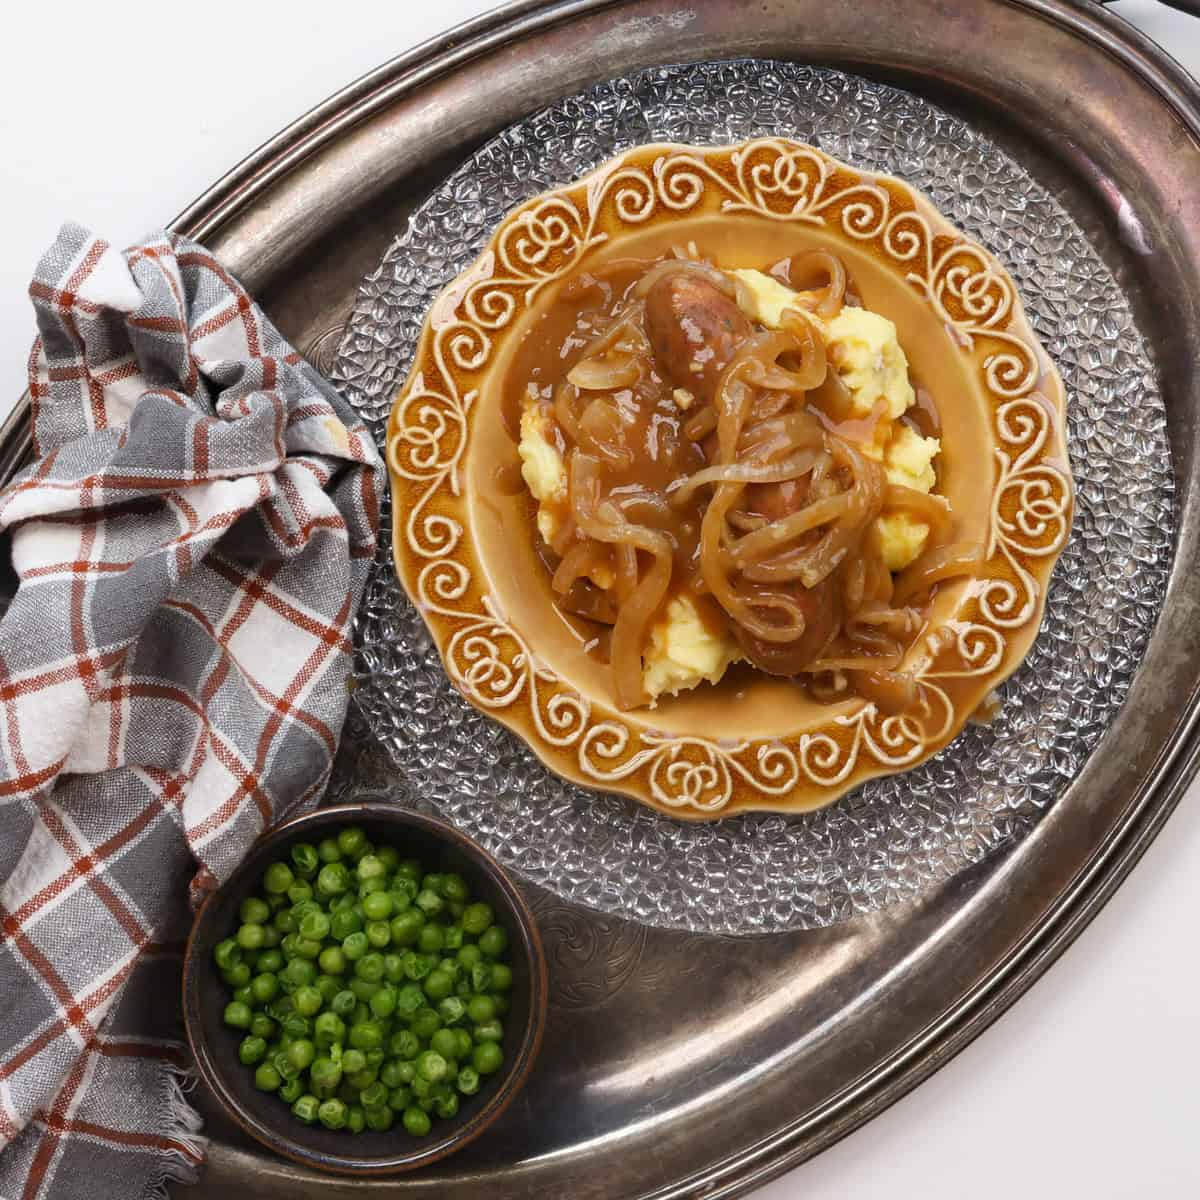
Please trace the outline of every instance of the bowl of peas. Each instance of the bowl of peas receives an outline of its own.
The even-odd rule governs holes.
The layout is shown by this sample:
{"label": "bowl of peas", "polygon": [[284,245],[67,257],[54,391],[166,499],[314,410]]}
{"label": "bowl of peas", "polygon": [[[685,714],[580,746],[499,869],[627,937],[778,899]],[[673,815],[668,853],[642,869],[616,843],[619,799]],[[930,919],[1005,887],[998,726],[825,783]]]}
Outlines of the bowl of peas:
{"label": "bowl of peas", "polygon": [[545,961],[534,920],[516,887],[494,860],[471,840],[444,822],[382,802],[325,808],[280,825],[262,838],[228,881],[205,900],[196,917],[185,954],[183,992],[186,1032],[200,1076],[239,1126],[280,1155],[322,1170],[360,1176],[407,1170],[435,1161],[469,1143],[502,1113],[524,1083],[540,1045],[548,999]]}

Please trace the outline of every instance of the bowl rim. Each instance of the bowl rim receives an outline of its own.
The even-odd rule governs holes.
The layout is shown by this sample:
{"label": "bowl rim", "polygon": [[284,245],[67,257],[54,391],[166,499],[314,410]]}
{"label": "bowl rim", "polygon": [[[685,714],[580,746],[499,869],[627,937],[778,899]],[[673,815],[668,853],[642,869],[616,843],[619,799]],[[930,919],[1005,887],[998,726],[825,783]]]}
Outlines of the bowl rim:
{"label": "bowl rim", "polygon": [[[824,807],[872,778],[905,772],[925,762],[957,737],[977,707],[1025,662],[1041,627],[1051,574],[1071,534],[1076,492],[1066,440],[1066,389],[1056,365],[1032,328],[1016,283],[998,257],[946,217],[921,189],[897,176],[856,167],[792,137],[764,136],[714,145],[653,141],[629,147],[567,183],[547,189],[510,209],[491,231],[479,255],[438,293],[424,316],[413,361],[395,394],[387,422],[386,457],[392,496],[392,557],[398,580],[422,617],[452,685],[472,706],[516,734],[549,770],[577,786],[625,795],[679,820],[704,821],[749,812],[794,814]],[[1002,569],[1006,576],[981,575],[975,610],[968,599],[915,647],[922,704],[946,707],[943,725],[928,735],[916,707],[891,718],[869,703],[817,725],[736,740],[662,731],[640,711],[622,714],[608,696],[588,694],[537,658],[535,630],[514,629],[491,591],[489,556],[481,550],[464,487],[471,422],[503,341],[543,290],[580,267],[593,246],[611,247],[658,224],[705,214],[703,196],[690,208],[668,184],[678,162],[716,179],[710,159],[734,167],[763,147],[817,164],[823,173],[811,199],[822,208],[851,193],[897,192],[912,209],[885,210],[870,235],[851,229],[849,208],[825,228],[849,242],[879,239],[886,268],[927,295],[934,312],[959,337],[993,339],[973,367],[988,415],[988,459],[1007,456],[994,481],[987,570]],[[969,304],[952,313],[943,304],[944,276],[960,254],[975,260],[968,285],[992,280],[1003,294],[997,315],[975,320]],[[1045,499],[1023,485],[1037,471],[1051,478],[1051,542],[1037,547],[1021,545],[1023,525],[999,514],[1007,488],[1020,489],[1016,519]],[[535,242],[570,204],[579,209],[580,231],[556,269],[545,245],[533,245],[537,261],[525,269],[507,234],[535,229]],[[718,210],[788,224],[809,219],[811,207],[780,218],[749,188]],[[440,440],[432,453],[423,415],[406,424],[405,413],[415,399],[444,421],[442,439],[461,438],[444,459]],[[641,168],[652,203],[625,216],[617,186]],[[437,342],[443,329],[460,334],[465,326],[483,347],[472,364]],[[506,316],[485,287],[494,280],[497,292],[514,285],[525,290]],[[615,192],[618,230],[601,229],[596,215]],[[925,228],[925,243],[905,244],[907,215]],[[414,455],[429,470],[410,470],[402,443],[412,427]],[[837,173],[854,181],[830,196],[820,188]],[[471,386],[461,388],[448,361],[460,366]],[[932,635],[950,630],[946,645],[932,649]],[[952,702],[946,694],[946,682],[966,694]],[[1023,362],[1017,385],[1004,375]],[[985,596],[996,617],[981,613]]]}
{"label": "bowl rim", "polygon": [[[506,1110],[526,1082],[544,1039],[549,991],[545,952],[533,913],[507,870],[484,848],[450,823],[426,814],[388,804],[368,800],[318,808],[270,827],[255,841],[228,879],[208,893],[194,915],[184,951],[181,988],[185,1035],[198,1074],[238,1127],[266,1148],[291,1161],[329,1174],[366,1177],[404,1172],[435,1163],[474,1141]],[[512,909],[519,938],[530,959],[530,1017],[510,1065],[491,1097],[469,1121],[422,1151],[375,1160],[306,1152],[299,1138],[280,1133],[253,1117],[232,1094],[199,1026],[199,990],[201,977],[208,964],[200,962],[194,944],[217,898],[248,879],[252,863],[301,829],[346,823],[366,815],[420,829],[458,848],[490,874]]]}

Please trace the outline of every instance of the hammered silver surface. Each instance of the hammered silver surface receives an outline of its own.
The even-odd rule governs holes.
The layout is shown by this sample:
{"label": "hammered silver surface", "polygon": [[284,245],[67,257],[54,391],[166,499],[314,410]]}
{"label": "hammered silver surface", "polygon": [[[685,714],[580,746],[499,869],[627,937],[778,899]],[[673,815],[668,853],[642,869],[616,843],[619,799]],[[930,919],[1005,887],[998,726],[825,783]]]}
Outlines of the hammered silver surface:
{"label": "hammered silver surface", "polygon": [[1118,282],[1072,218],[1020,165],[973,129],[918,97],[845,74],[784,63],[744,60],[642,71],[596,87],[531,116],[480,149],[423,204],[362,287],[332,378],[382,438],[386,417],[417,344],[423,315],[438,291],[471,263],[506,210],[548,188],[565,183],[629,146],[655,140],[716,144],[765,135],[796,137],[860,168],[891,173],[922,189],[949,219],[996,254],[1013,273],[1035,330],[1063,373],[1068,395],[1070,452],[1078,491],[1074,529],[1052,580],[1043,628],[1024,666],[1002,688],[1003,708],[990,727],[972,727],[932,760],[907,773],[872,781],[823,811],[798,817],[744,816],[707,824],[683,824],[635,803],[565,783],[547,771],[517,738],[466,704],[449,683],[424,626],[395,578],[387,533],[358,620],[355,707],[332,789],[339,799],[386,783],[399,802],[432,808],[460,826],[516,871],[570,900],[662,927],[737,934],[820,927],[914,896],[1030,829],[1076,775],[1118,711],[1160,611],[1174,542],[1175,502],[1163,406],[1147,352]]}

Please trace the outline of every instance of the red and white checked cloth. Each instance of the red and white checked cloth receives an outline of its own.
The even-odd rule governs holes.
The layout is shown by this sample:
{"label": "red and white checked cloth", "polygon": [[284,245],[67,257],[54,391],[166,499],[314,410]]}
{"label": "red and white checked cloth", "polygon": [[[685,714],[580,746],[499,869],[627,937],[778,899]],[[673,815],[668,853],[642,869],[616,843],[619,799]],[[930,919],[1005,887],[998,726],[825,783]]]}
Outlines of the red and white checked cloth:
{"label": "red and white checked cloth", "polygon": [[7,1200],[127,1200],[164,1193],[167,1179],[192,1179],[202,1154],[199,1121],[181,1095],[178,974],[190,882],[226,878],[264,827],[317,801],[328,779],[346,708],[351,622],[375,548],[382,468],[370,434],[329,384],[291,348],[236,281],[201,247],[165,233],[122,254],[79,227],[66,226],[40,264],[30,288],[40,332],[29,363],[38,462],[0,494],[0,529],[8,533],[20,588],[0,623],[0,1193]]}

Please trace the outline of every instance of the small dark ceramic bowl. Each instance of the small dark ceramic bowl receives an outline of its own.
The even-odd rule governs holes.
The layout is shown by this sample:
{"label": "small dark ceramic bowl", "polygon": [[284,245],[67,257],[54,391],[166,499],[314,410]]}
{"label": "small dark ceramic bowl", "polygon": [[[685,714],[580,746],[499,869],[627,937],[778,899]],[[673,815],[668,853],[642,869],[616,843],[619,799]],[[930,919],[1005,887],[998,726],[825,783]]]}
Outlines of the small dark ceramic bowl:
{"label": "small dark ceramic bowl", "polygon": [[[259,840],[233,876],[204,902],[196,917],[184,956],[183,1005],[188,1039],[201,1076],[235,1121],[250,1135],[284,1157],[320,1170],[350,1175],[369,1175],[408,1170],[436,1161],[472,1141],[508,1106],[525,1081],[541,1042],[547,1007],[546,963],[534,920],[515,886],[495,861],[475,843],[445,823],[386,804],[365,804],[325,808],[283,824]],[[427,864],[461,871],[475,896],[489,903],[509,932],[513,983],[506,1027],[504,1067],[472,1097],[463,1097],[457,1116],[435,1121],[429,1135],[415,1139],[398,1124],[386,1132],[364,1131],[356,1135],[299,1122],[276,1096],[255,1090],[252,1070],[240,1064],[237,1053],[242,1034],[222,1023],[228,994],[213,961],[213,948],[239,925],[238,910],[243,899],[256,890],[264,867],[299,841],[316,842],[350,822],[364,827],[373,841],[389,842]]]}

